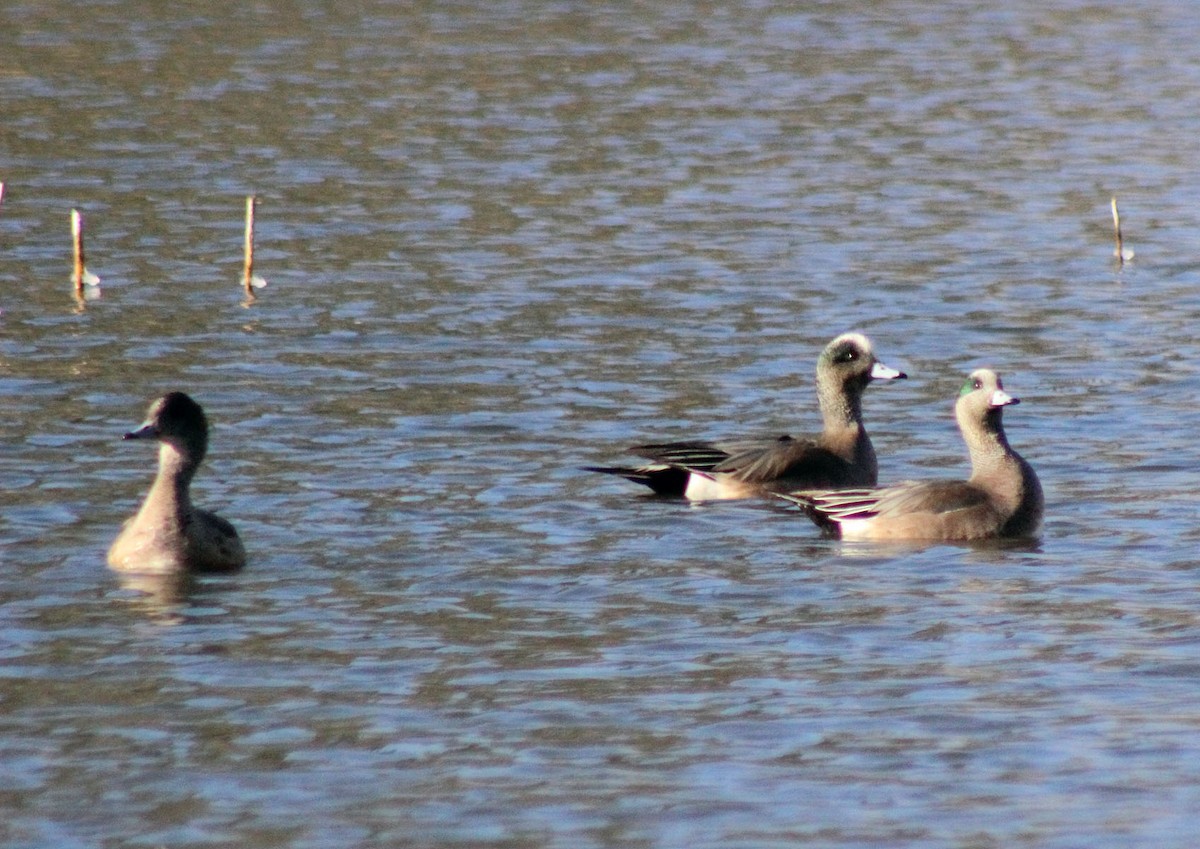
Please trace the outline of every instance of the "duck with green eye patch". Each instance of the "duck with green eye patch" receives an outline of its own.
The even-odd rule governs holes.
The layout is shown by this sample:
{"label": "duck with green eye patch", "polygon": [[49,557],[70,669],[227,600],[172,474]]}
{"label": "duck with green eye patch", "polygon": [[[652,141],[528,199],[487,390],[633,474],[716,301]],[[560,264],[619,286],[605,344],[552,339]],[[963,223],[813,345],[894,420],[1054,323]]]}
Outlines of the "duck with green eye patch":
{"label": "duck with green eye patch", "polygon": [[797,504],[826,533],[846,539],[889,540],[970,540],[1035,537],[1040,533],[1044,512],[1043,491],[1033,467],[1010,447],[1002,423],[1002,410],[1020,401],[1004,391],[999,374],[989,369],[975,370],[960,389],[955,416],[971,457],[972,475],[967,481],[939,481],[905,482],[881,488],[835,491],[792,492],[780,496]]}

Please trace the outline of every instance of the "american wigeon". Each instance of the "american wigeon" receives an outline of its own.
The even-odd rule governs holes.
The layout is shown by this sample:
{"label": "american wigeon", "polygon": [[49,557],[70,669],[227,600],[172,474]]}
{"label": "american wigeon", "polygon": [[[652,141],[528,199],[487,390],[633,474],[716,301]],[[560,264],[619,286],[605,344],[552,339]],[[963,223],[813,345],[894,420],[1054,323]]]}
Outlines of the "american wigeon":
{"label": "american wigeon", "polygon": [[877,458],[862,421],[861,403],[863,391],[871,381],[903,378],[907,376],[877,361],[867,336],[848,332],[830,341],[818,359],[816,373],[817,392],[824,428],[819,436],[807,440],[783,436],[776,439],[733,442],[681,442],[635,446],[628,450],[652,462],[634,467],[585,467],[589,471],[618,475],[651,488],[657,494],[704,500],[744,498],[775,491],[875,485],[877,478]]}
{"label": "american wigeon", "polygon": [[125,435],[124,439],[157,439],[160,444],[158,473],[140,509],[125,525],[108,552],[108,563],[115,571],[144,573],[207,572],[232,572],[245,564],[245,551],[236,531],[228,521],[191,505],[189,485],[206,453],[208,434],[208,422],[200,405],[183,392],[172,392],[158,399],[150,406],[146,420],[140,428]]}
{"label": "american wigeon", "polygon": [[968,481],[905,482],[883,488],[819,492],[792,492],[780,496],[802,506],[807,514],[826,532],[847,539],[888,540],[969,540],[1034,537],[1040,532],[1044,510],[1043,490],[1033,468],[1009,446],[1002,424],[1002,409],[1020,401],[1004,392],[1000,377],[990,369],[974,370],[962,387],[955,409],[957,422],[969,450],[973,473]]}

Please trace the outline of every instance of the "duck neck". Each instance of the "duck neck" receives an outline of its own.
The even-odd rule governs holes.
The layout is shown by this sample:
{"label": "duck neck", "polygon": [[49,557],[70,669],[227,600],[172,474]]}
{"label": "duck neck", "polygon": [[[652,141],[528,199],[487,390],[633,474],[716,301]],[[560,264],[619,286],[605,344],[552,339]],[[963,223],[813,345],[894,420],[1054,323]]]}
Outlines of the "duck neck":
{"label": "duck neck", "polygon": [[861,404],[863,386],[845,385],[836,387],[824,387],[818,398],[823,420],[823,443],[846,461],[868,470],[873,480],[877,462],[871,442],[863,426]]}
{"label": "duck neck", "polygon": [[851,430],[860,430],[862,425],[862,387],[851,385],[822,387],[818,400],[826,432],[833,432]]}
{"label": "duck neck", "polygon": [[157,475],[143,508],[168,513],[181,518],[191,510],[189,486],[199,464],[175,445],[164,441],[159,446],[159,466]]}
{"label": "duck neck", "polygon": [[1040,482],[1032,467],[1010,447],[1001,423],[999,408],[988,411],[983,427],[963,431],[970,453],[973,469],[971,482],[983,488],[1008,511],[1009,517],[1001,533],[1006,536],[1024,536],[1038,533],[1041,526],[1044,507],[1044,496]]}
{"label": "duck neck", "polygon": [[1020,468],[1021,459],[1013,450],[1008,442],[1003,428],[1000,408],[993,408],[986,413],[981,427],[961,428],[969,452],[973,470],[972,481],[983,479],[995,479],[995,475],[1014,474],[1020,476]]}

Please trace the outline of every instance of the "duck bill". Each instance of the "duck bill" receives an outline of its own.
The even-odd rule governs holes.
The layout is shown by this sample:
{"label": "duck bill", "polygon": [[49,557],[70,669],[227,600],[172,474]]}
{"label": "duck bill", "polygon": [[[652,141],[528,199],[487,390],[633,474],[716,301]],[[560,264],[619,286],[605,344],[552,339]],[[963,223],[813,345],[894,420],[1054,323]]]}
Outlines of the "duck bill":
{"label": "duck bill", "polygon": [[989,404],[991,407],[996,408],[1020,403],[1020,399],[1009,395],[1002,390],[996,390],[992,395]]}
{"label": "duck bill", "polygon": [[871,379],[876,380],[887,380],[904,379],[908,376],[903,372],[891,368],[880,362],[874,362],[870,375]]}
{"label": "duck bill", "polygon": [[146,424],[136,430],[124,434],[123,439],[130,440],[156,438],[158,435],[158,430],[154,425]]}

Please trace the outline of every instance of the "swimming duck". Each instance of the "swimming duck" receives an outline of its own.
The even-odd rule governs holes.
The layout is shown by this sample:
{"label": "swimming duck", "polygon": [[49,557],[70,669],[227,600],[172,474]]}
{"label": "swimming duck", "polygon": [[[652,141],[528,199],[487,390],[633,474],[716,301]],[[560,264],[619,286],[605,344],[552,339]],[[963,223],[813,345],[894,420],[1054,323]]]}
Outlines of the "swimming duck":
{"label": "swimming duck", "polygon": [[245,552],[235,528],[221,517],[191,505],[189,485],[207,450],[208,424],[201,406],[183,392],[172,392],[152,402],[142,427],[125,435],[124,439],[157,439],[160,445],[158,473],[140,509],[125,525],[108,552],[108,563],[112,569],[125,572],[152,573],[192,572],[215,573],[236,571],[245,564]]}
{"label": "swimming duck", "polygon": [[874,489],[856,489],[833,492],[803,491],[779,495],[801,506],[810,518],[828,534],[846,539],[964,541],[997,538],[1037,537],[1042,525],[1044,510],[1043,491],[1033,467],[1010,447],[1002,425],[1002,410],[1020,401],[1005,392],[999,375],[988,368],[972,372],[962,387],[956,405],[956,419],[971,456],[972,474],[968,481],[912,481]]}
{"label": "swimming duck", "polygon": [[862,421],[861,401],[864,390],[871,381],[901,379],[907,376],[878,362],[867,337],[859,333],[844,333],[828,343],[818,359],[816,373],[817,393],[824,427],[820,436],[809,438],[780,437],[776,439],[724,442],[691,441],[634,446],[629,451],[652,462],[634,467],[585,467],[589,471],[618,475],[651,488],[656,494],[706,500],[745,498],[774,491],[875,485],[877,478],[877,458]]}

